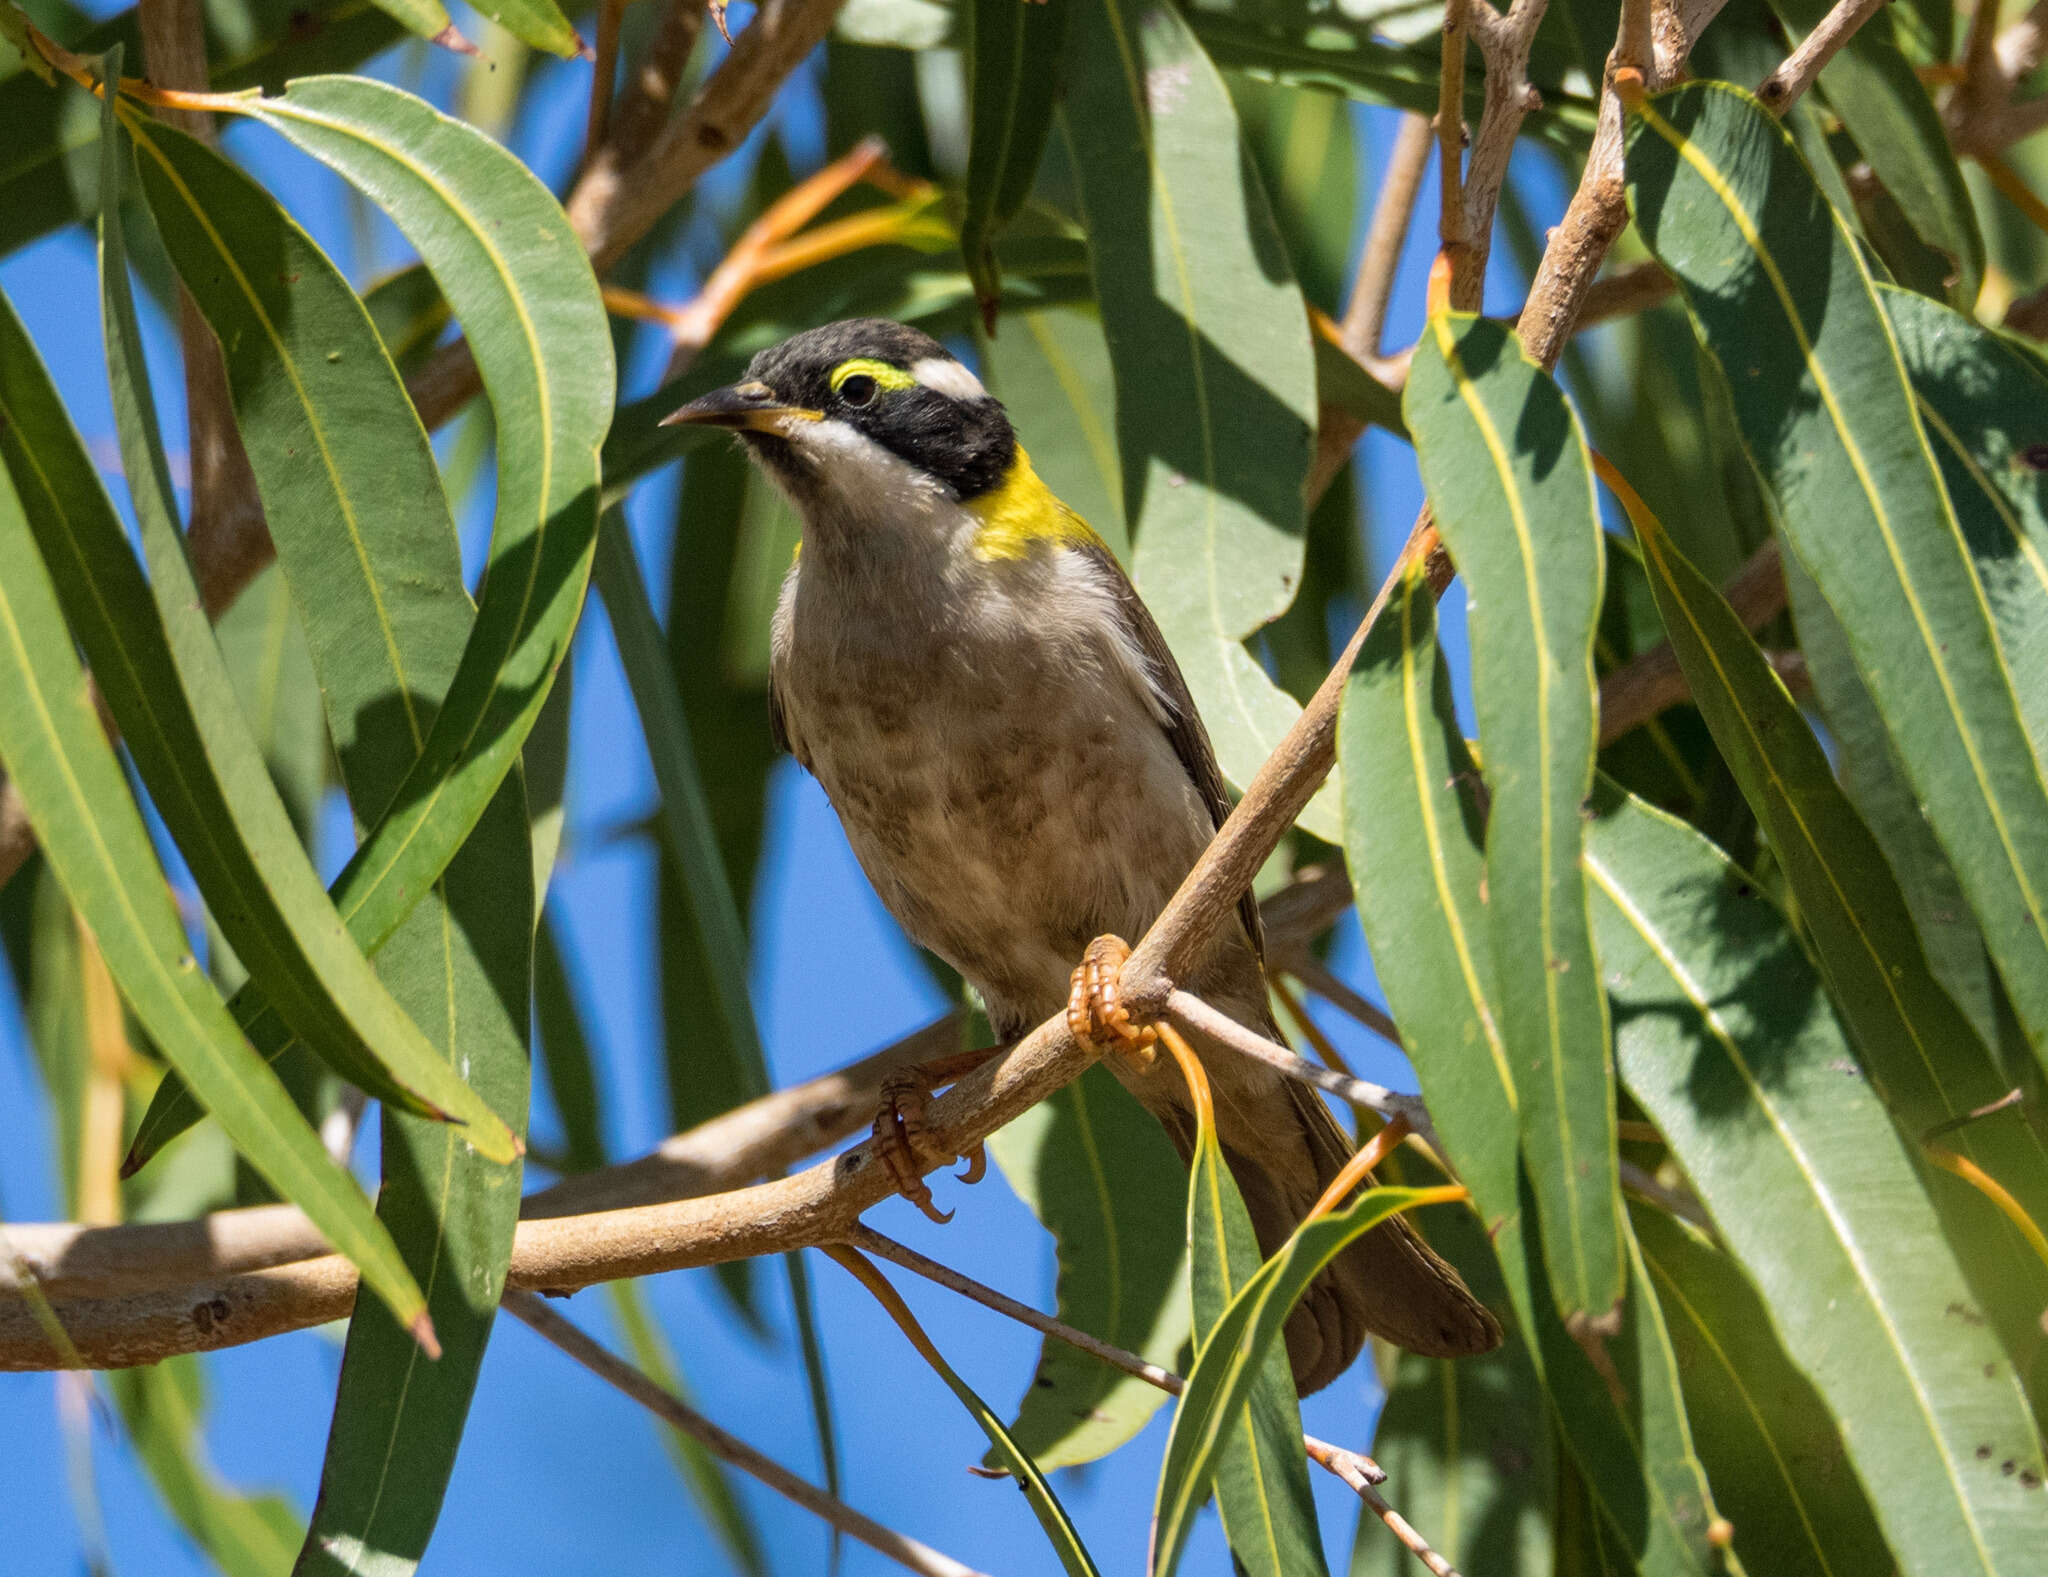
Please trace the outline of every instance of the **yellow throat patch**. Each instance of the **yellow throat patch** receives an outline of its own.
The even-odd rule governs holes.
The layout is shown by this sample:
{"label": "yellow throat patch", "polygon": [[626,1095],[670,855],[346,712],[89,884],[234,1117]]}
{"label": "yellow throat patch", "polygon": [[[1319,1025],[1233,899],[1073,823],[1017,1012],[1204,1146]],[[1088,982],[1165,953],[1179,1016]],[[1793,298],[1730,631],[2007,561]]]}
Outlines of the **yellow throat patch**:
{"label": "yellow throat patch", "polygon": [[964,504],[965,509],[980,522],[971,547],[977,558],[987,561],[1023,559],[1040,543],[1075,547],[1103,545],[1100,537],[1082,517],[1062,502],[1038,476],[1025,450],[1019,444],[1010,471],[1001,484]]}

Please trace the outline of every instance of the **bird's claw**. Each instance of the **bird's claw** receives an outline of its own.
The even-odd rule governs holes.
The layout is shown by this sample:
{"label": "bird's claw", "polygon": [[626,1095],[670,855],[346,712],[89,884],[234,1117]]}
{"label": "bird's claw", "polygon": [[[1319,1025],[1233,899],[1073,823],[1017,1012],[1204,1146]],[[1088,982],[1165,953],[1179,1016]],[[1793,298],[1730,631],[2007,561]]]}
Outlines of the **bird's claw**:
{"label": "bird's claw", "polygon": [[[936,1144],[925,1121],[925,1107],[938,1082],[948,1082],[958,1074],[949,1067],[935,1077],[935,1065],[920,1065],[898,1070],[885,1079],[880,1092],[880,1105],[872,1130],[878,1152],[894,1178],[898,1192],[938,1225],[950,1222],[954,1212],[939,1210],[922,1175],[957,1158]],[[965,1156],[967,1166],[958,1174],[959,1180],[970,1185],[983,1180],[987,1166],[985,1149],[977,1143]],[[943,1064],[956,1059],[940,1059]]]}
{"label": "bird's claw", "polygon": [[1090,943],[1079,966],[1074,970],[1066,1013],[1068,1028],[1078,1042],[1103,1051],[1116,1051],[1142,1068],[1149,1066],[1155,1055],[1156,1029],[1134,1022],[1120,995],[1120,974],[1132,951],[1120,937],[1103,934]]}

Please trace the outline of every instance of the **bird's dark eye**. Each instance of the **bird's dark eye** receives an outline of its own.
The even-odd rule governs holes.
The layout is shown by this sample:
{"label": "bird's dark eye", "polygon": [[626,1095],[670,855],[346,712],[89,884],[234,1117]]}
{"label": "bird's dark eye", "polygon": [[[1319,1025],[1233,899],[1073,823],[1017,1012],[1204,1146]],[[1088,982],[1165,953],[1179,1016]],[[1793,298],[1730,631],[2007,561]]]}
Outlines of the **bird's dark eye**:
{"label": "bird's dark eye", "polygon": [[872,376],[865,374],[854,374],[841,381],[838,392],[843,402],[855,408],[865,407],[872,403],[878,393],[878,383]]}

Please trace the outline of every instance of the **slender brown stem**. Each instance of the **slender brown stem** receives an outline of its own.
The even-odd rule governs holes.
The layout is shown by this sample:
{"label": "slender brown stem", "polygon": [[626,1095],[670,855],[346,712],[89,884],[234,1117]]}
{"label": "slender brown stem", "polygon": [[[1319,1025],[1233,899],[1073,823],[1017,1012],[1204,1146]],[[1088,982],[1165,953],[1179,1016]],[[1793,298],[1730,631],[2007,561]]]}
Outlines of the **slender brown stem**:
{"label": "slender brown stem", "polygon": [[1189,1033],[1260,1062],[1291,1079],[1328,1092],[1354,1105],[1389,1118],[1401,1117],[1441,1154],[1425,1104],[1420,1097],[1408,1095],[1319,1066],[1243,1026],[1194,994],[1178,989],[1169,994],[1165,1015]]}
{"label": "slender brown stem", "polygon": [[1390,1016],[1331,971],[1311,953],[1303,949],[1283,955],[1278,966],[1294,976],[1307,988],[1331,1003],[1398,1049],[1404,1049],[1398,1028]]}
{"label": "slender brown stem", "polygon": [[[1779,115],[1802,95],[1836,53],[1872,15],[1881,10],[1886,0],[1839,0],[1789,57],[1760,84],[1756,95],[1765,106]],[[1996,0],[1983,0],[1995,7]]]}
{"label": "slender brown stem", "polygon": [[[1178,1398],[1187,1383],[1180,1375],[1057,1319],[862,1225],[849,1234],[850,1245],[894,1263],[976,1303],[1070,1345],[1127,1374]],[[1369,1457],[1304,1434],[1305,1454],[1359,1489],[1347,1474],[1356,1473],[1366,1488],[1385,1481],[1385,1472]]]}
{"label": "slender brown stem", "polygon": [[506,1310],[579,1363],[720,1458],[850,1536],[925,1577],[982,1577],[974,1569],[870,1518],[804,1480],[700,1414],[645,1373],[609,1351],[533,1293],[513,1291],[503,1300]]}
{"label": "slender brown stem", "polygon": [[1386,316],[1412,216],[1433,143],[1430,119],[1412,110],[1402,116],[1372,213],[1349,303],[1342,321],[1342,342],[1354,357],[1368,364],[1379,355],[1383,342]]}
{"label": "slender brown stem", "polygon": [[1435,126],[1440,168],[1439,241],[1441,251],[1452,260],[1454,274],[1466,242],[1463,193],[1464,119],[1464,83],[1470,0],[1447,0],[1442,31],[1439,95]]}

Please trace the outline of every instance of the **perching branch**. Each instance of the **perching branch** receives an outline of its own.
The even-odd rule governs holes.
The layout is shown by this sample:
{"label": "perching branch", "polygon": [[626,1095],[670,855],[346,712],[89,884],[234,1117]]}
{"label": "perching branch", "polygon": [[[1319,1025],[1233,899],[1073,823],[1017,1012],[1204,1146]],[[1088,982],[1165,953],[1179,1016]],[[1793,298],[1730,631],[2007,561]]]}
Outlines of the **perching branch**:
{"label": "perching branch", "polygon": [[753,1477],[836,1528],[925,1577],[983,1577],[978,1572],[916,1540],[884,1526],[809,1483],[701,1415],[638,1368],[617,1357],[533,1293],[512,1292],[503,1300],[506,1310],[578,1362],[731,1465]]}

